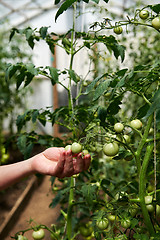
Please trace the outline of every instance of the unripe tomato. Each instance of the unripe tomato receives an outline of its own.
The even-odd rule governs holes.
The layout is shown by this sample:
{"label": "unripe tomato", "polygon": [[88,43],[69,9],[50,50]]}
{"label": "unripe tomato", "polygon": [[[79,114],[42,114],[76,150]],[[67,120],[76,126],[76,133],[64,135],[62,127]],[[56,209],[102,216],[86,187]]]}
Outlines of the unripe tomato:
{"label": "unripe tomato", "polygon": [[139,14],[139,17],[144,20],[148,18],[149,16],[149,12],[146,10],[141,10]]}
{"label": "unripe tomato", "polygon": [[130,227],[131,226],[131,222],[130,219],[122,219],[121,222],[121,226],[126,229]]}
{"label": "unripe tomato", "polygon": [[157,204],[156,207],[156,217],[159,217],[160,215],[160,205]]}
{"label": "unripe tomato", "polygon": [[43,229],[41,229],[33,231],[32,236],[34,240],[40,240],[44,238],[45,234]]}
{"label": "unripe tomato", "polygon": [[145,196],[145,204],[151,204],[153,199],[153,196],[147,195],[149,196]]}
{"label": "unripe tomato", "polygon": [[125,134],[123,136],[125,144],[126,143],[130,143],[131,141],[131,139],[129,135]]}
{"label": "unripe tomato", "polygon": [[24,240],[24,239],[23,235],[18,235],[17,240]]}
{"label": "unripe tomato", "polygon": [[93,230],[91,226],[86,227],[88,226],[80,226],[79,230],[81,235],[85,237],[88,237],[92,234]]}
{"label": "unripe tomato", "polygon": [[87,155],[89,153],[88,150],[85,149],[81,152],[85,155]]}
{"label": "unripe tomato", "polygon": [[71,145],[67,145],[65,148],[66,152],[68,150],[71,150]]}
{"label": "unripe tomato", "polygon": [[104,144],[103,149],[104,154],[108,156],[114,156],[118,153],[119,149],[119,147],[117,143],[115,142],[111,143],[108,143]]}
{"label": "unripe tomato", "polygon": [[118,35],[122,33],[123,32],[123,28],[120,26],[118,26],[114,28],[114,33],[118,34]]}
{"label": "unripe tomato", "polygon": [[96,225],[100,230],[104,230],[108,227],[109,223],[108,219],[106,218],[102,218],[104,219],[99,219],[96,221]]}
{"label": "unripe tomato", "polygon": [[154,206],[151,204],[147,204],[146,207],[148,211],[149,212],[153,212],[154,210]]}
{"label": "unripe tomato", "polygon": [[134,119],[136,120],[132,120],[130,124],[131,126],[132,127],[136,129],[140,129],[142,126],[142,122],[138,119]]}
{"label": "unripe tomato", "polygon": [[74,142],[71,146],[72,153],[76,153],[74,154],[79,153],[82,151],[82,147],[81,144],[80,144],[76,142]]}
{"label": "unripe tomato", "polygon": [[123,131],[124,127],[125,126],[121,123],[117,123],[114,125],[114,129],[117,133],[121,133]]}
{"label": "unripe tomato", "polygon": [[133,217],[135,217],[138,211],[138,206],[132,206],[129,210],[130,215]]}
{"label": "unripe tomato", "polygon": [[118,217],[114,216],[116,215],[111,214],[106,217],[108,218],[110,222],[115,222],[113,221],[117,220]]}
{"label": "unripe tomato", "polygon": [[158,29],[156,30],[160,29],[160,17],[157,17],[153,19],[152,22],[152,26],[156,29]]}

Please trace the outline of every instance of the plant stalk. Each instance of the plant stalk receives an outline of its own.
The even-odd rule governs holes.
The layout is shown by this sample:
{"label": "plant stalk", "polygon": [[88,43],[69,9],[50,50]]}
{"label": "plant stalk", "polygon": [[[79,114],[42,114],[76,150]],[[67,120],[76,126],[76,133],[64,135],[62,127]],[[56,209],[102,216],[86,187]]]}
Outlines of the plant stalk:
{"label": "plant stalk", "polygon": [[67,237],[68,240],[71,239],[72,235],[72,211],[74,204],[74,179],[75,178],[71,177],[70,187],[69,200],[67,215],[67,225],[66,229]]}
{"label": "plant stalk", "polygon": [[142,151],[142,150],[146,142],[149,132],[149,131],[151,127],[151,125],[153,121],[153,113],[148,119],[148,121],[146,127],[144,131],[144,133],[142,137],[141,141],[138,147],[136,157],[136,161],[138,174],[140,173],[141,165],[141,156],[140,158]]}
{"label": "plant stalk", "polygon": [[150,158],[151,158],[151,154],[153,153],[153,149],[154,145],[152,144],[153,145],[148,145],[146,149],[146,153],[144,157],[144,158],[140,172],[139,181],[139,193],[140,203],[145,224],[151,236],[152,236],[156,233],[155,232],[152,222],[150,218],[150,216],[146,207],[145,200],[146,190],[145,192],[146,186],[146,173]]}

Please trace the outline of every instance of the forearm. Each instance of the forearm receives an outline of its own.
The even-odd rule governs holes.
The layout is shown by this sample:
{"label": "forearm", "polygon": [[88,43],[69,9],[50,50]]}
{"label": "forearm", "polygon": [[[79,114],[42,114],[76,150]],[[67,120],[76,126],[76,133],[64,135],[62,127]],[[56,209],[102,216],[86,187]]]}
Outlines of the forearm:
{"label": "forearm", "polygon": [[34,170],[32,168],[32,161],[34,157],[27,160],[13,164],[2,166],[0,168],[0,190],[2,190],[13,184],[17,182],[23,178],[28,176],[34,173]]}

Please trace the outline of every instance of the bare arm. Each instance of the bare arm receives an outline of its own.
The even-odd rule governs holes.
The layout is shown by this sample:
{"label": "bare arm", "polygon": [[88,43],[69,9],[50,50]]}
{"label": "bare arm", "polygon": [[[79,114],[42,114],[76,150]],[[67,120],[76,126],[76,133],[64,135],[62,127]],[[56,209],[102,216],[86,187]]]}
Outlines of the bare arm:
{"label": "bare arm", "polygon": [[73,175],[88,169],[88,168],[90,164],[90,156],[88,153],[87,155],[82,157],[82,155],[80,152],[76,158],[72,157],[72,153],[70,150],[66,151],[65,152],[64,148],[60,148],[52,147],[39,154],[35,155],[35,156],[24,161],[8,165],[2,166],[0,168],[0,190],[4,189],[13,184],[17,182],[23,178],[32,174],[39,173],[47,175],[55,176],[60,178],[69,177]]}

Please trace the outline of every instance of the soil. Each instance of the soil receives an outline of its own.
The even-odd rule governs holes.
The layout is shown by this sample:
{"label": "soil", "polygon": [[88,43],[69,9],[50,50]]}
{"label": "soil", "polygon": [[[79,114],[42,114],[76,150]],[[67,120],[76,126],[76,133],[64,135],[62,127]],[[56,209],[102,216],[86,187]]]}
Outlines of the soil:
{"label": "soil", "polygon": [[[19,230],[24,230],[30,227],[29,220],[32,219],[38,224],[43,224],[49,227],[50,227],[52,223],[56,223],[56,220],[59,214],[59,207],[58,205],[55,209],[49,208],[49,206],[54,196],[53,195],[51,189],[50,177],[49,176],[45,176],[40,184],[37,185],[30,195],[29,198],[21,210],[21,212],[15,217],[14,222],[14,223],[11,228],[8,232],[8,234],[4,239],[0,239],[1,240],[8,240],[12,239],[11,236],[14,236],[16,232],[21,231]],[[2,224],[5,218],[10,211],[14,205],[17,199],[23,191],[26,186],[29,179],[26,179],[26,180],[19,183],[8,189],[3,193],[1,193],[2,197],[0,197],[0,210],[1,214],[0,220],[0,224]],[[31,236],[32,232],[33,231],[28,231],[25,235],[29,240],[33,238]],[[46,235],[45,239],[48,240],[50,239],[50,234],[47,230],[45,233]]]}

